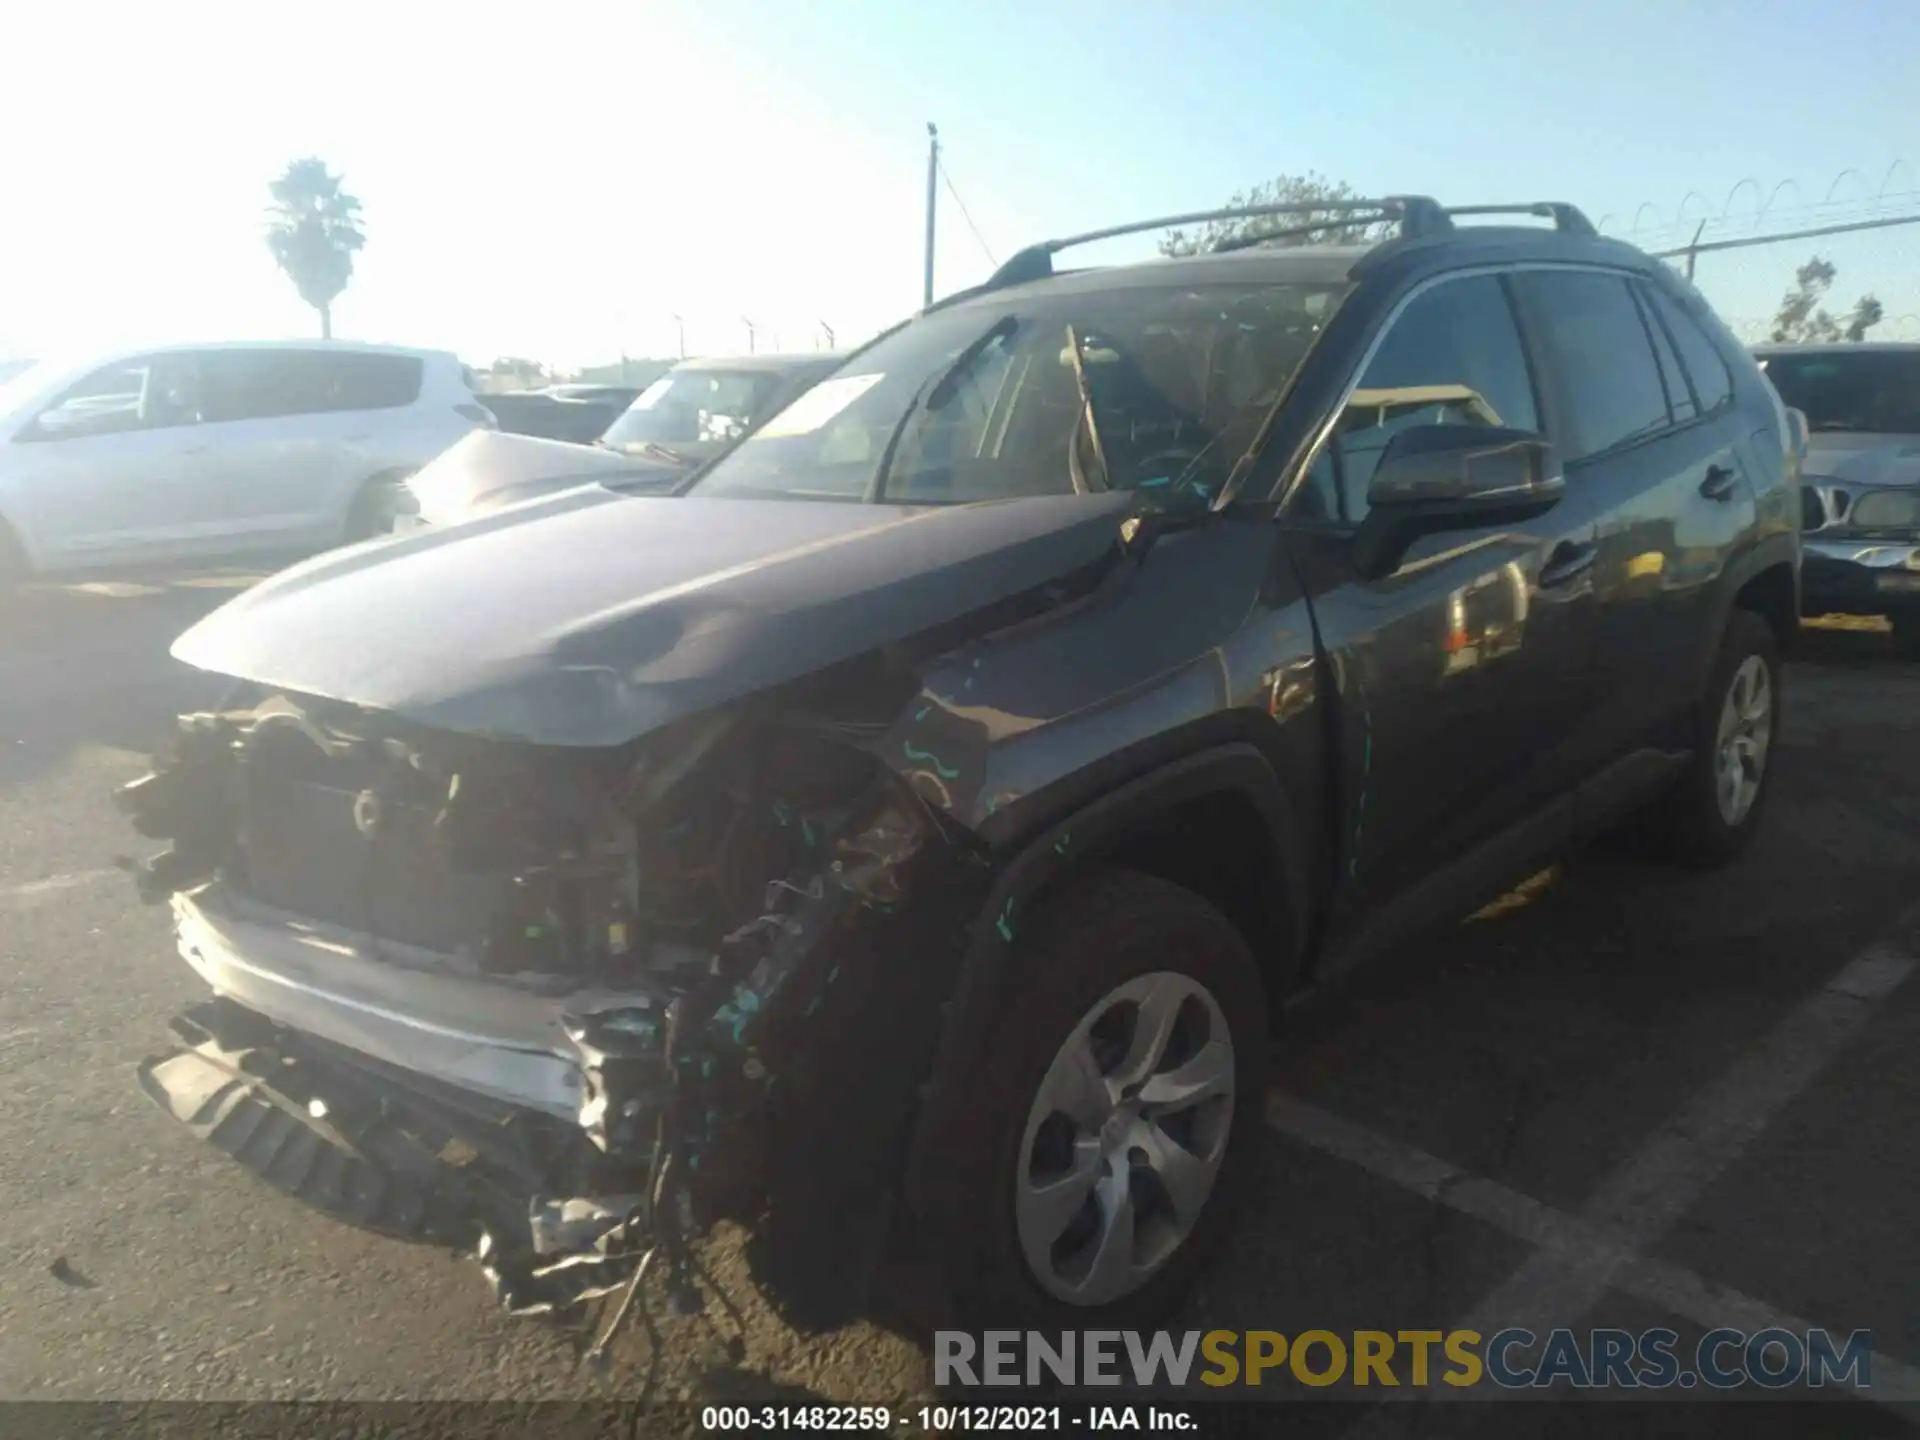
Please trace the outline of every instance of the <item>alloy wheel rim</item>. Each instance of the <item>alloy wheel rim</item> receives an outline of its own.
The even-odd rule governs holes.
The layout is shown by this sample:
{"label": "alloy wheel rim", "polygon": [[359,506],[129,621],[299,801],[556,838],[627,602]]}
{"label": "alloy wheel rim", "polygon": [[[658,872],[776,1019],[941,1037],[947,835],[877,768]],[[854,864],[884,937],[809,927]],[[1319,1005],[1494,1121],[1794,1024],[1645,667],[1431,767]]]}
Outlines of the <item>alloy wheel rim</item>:
{"label": "alloy wheel rim", "polygon": [[1749,655],[1735,670],[1725,695],[1717,729],[1715,756],[1715,797],[1722,819],[1730,826],[1738,826],[1754,808],[1765,777],[1773,720],[1773,686],[1768,666],[1759,655]]}
{"label": "alloy wheel rim", "polygon": [[1231,1034],[1218,1002],[1204,985],[1186,975],[1162,970],[1118,985],[1088,1011],[1058,1051],[1032,1102],[1022,1140],[1015,1190],[1015,1229],[1034,1280],[1053,1297],[1078,1306],[1104,1305],[1135,1292],[1158,1274],[1192,1233],[1215,1185],[1230,1135],[1235,1094],[1235,1060]]}

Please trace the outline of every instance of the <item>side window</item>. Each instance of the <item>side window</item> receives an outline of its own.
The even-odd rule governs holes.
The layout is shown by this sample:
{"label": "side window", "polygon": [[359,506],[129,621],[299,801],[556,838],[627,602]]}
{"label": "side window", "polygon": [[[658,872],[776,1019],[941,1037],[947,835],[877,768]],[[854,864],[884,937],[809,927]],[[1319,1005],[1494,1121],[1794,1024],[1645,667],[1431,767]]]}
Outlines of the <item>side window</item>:
{"label": "side window", "polygon": [[1517,275],[1516,280],[1534,302],[1543,320],[1571,410],[1564,460],[1578,461],[1664,429],[1671,423],[1666,393],[1646,323],[1624,277],[1599,272],[1539,271]]}
{"label": "side window", "polygon": [[301,413],[317,408],[315,377],[299,352],[259,349],[210,352],[205,358],[206,418],[211,421],[230,422],[264,419]]}
{"label": "side window", "polygon": [[1694,418],[1698,412],[1688,381],[1687,373],[1675,351],[1665,327],[1653,315],[1650,298],[1643,287],[1637,285],[1633,287],[1655,354],[1673,423],[1680,424]]}
{"label": "side window", "polygon": [[30,427],[21,433],[23,439],[47,441],[144,429],[143,408],[151,365],[145,358],[106,366],[77,381],[41,410]]}
{"label": "side window", "polygon": [[1496,276],[1444,281],[1419,295],[1401,312],[1375,352],[1338,423],[1330,451],[1317,458],[1311,477],[1315,489],[1337,501],[1339,517],[1352,523],[1365,517],[1369,484],[1387,443],[1401,430],[1421,425],[1458,424],[1537,430],[1538,411],[1526,356],[1504,286]]}
{"label": "side window", "polygon": [[1653,311],[1671,336],[1698,396],[1701,412],[1710,414],[1731,401],[1733,389],[1732,374],[1725,359],[1698,320],[1674,298],[1656,286],[1647,286]]}
{"label": "side window", "polygon": [[418,358],[400,355],[291,349],[264,348],[211,352],[207,357],[208,419],[232,421],[403,407],[414,402],[422,385],[422,365]]}
{"label": "side window", "polygon": [[325,375],[322,394],[326,410],[367,410],[401,408],[412,404],[418,399],[423,383],[423,362],[414,356],[365,352],[313,355]]}

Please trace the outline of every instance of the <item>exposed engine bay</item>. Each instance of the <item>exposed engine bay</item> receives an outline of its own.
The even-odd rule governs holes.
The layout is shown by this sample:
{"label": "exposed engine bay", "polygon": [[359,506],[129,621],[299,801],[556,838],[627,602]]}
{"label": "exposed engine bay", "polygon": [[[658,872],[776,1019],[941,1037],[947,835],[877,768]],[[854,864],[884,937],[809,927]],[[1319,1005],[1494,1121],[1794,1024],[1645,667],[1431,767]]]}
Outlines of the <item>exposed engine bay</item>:
{"label": "exposed engine bay", "polygon": [[248,695],[217,711],[185,716],[153,772],[118,792],[139,833],[169,844],[134,870],[144,899],[173,906],[181,951],[217,996],[175,1023],[186,1048],[146,1065],[142,1083],[161,1105],[274,1184],[363,1225],[475,1247],[500,1297],[517,1312],[552,1312],[616,1290],[628,1301],[653,1267],[681,1309],[699,1305],[691,1236],[721,1215],[751,1217],[777,1251],[782,1229],[825,1224],[851,1234],[870,1219],[929,1052],[928,1033],[964,942],[959,917],[984,894],[988,866],[975,841],[878,758],[877,747],[917,689],[915,677],[875,654],[606,750],[537,745],[438,732],[385,713],[289,694]]}

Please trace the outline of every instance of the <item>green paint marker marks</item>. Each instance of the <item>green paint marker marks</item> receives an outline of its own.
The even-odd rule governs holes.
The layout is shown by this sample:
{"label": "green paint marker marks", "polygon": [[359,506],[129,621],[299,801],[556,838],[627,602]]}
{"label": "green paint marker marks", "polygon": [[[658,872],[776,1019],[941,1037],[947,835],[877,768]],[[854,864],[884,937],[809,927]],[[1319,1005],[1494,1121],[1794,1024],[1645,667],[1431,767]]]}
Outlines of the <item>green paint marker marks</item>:
{"label": "green paint marker marks", "polygon": [[930,765],[941,779],[952,780],[959,778],[960,771],[946,766],[932,753],[920,750],[908,741],[903,746],[903,753],[909,760]]}

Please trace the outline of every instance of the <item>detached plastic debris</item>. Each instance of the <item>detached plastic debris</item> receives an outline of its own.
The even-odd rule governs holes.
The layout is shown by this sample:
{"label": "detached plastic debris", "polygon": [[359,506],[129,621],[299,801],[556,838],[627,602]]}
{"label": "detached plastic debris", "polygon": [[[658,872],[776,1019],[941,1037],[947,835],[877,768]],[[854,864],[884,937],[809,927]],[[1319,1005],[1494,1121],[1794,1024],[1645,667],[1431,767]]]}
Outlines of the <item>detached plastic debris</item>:
{"label": "detached plastic debris", "polygon": [[[483,1231],[474,1255],[492,1291],[511,1316],[561,1315],[587,1302],[627,1288],[646,1250],[645,1233],[638,1223],[643,1211],[642,1197],[634,1196],[599,1201],[585,1198],[533,1202],[529,1217],[534,1249],[509,1249],[490,1231]],[[632,1203],[620,1209],[611,1201],[631,1198]]]}
{"label": "detached plastic debris", "polygon": [[580,1197],[561,1199],[535,1199],[529,1205],[529,1226],[533,1251],[542,1257],[592,1249],[613,1228],[622,1224],[645,1204],[645,1196],[634,1194],[597,1199]]}

